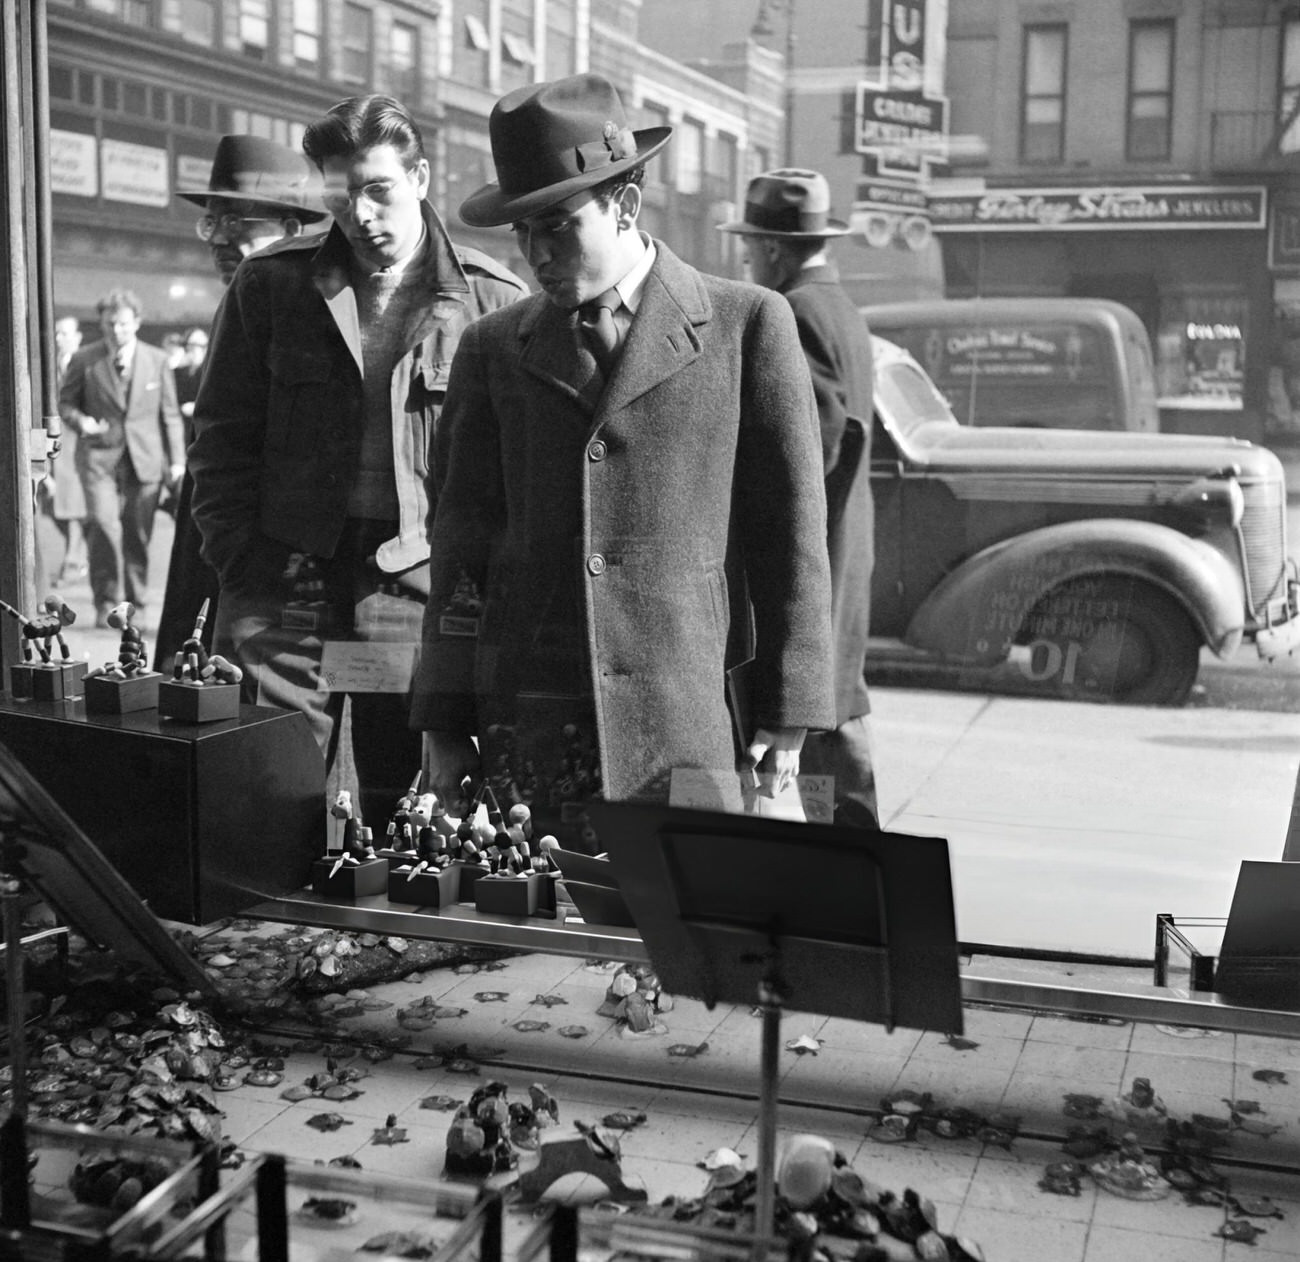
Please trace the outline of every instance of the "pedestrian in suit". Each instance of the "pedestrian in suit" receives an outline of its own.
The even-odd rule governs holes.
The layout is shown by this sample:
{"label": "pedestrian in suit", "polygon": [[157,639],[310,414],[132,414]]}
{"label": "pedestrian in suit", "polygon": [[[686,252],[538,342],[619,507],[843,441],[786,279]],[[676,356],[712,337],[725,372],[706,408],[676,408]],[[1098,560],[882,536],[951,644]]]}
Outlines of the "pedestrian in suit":
{"label": "pedestrian in suit", "polygon": [[107,626],[108,612],[124,598],[135,604],[137,621],[143,621],[148,597],[148,551],[157,505],[164,483],[175,484],[184,470],[183,434],[173,377],[163,350],[138,340],[142,306],[133,292],[117,288],[101,298],[97,305],[103,340],[74,353],[60,390],[60,412],[64,421],[78,436],[77,464],[87,501],[86,533],[97,626]]}
{"label": "pedestrian in suit", "polygon": [[720,225],[722,231],[742,234],[751,280],[784,296],[794,312],[800,340],[811,373],[819,416],[827,503],[828,543],[832,579],[835,664],[836,725],[833,730],[810,736],[804,747],[803,770],[834,776],[836,822],[878,827],[878,810],[874,763],[868,721],[870,703],[863,670],[869,635],[869,606],[873,558],[874,509],[870,481],[873,369],[869,330],[842,286],[827,249],[831,241],[849,232],[847,225],[830,217],[830,191],[825,177],[815,171],[784,168],[761,174],[749,182],[742,220]]}
{"label": "pedestrian in suit", "polygon": [[[584,798],[665,800],[674,768],[725,772],[739,804],[736,759],[769,767],[783,785],[796,771],[805,730],[833,725],[824,497],[811,386],[788,303],[756,286],[701,274],[637,228],[644,163],[670,139],[671,127],[631,131],[614,85],[589,73],[520,89],[498,101],[489,119],[497,181],[472,194],[459,211],[471,226],[510,224],[542,291],[468,329],[454,358],[432,462],[431,584],[412,719],[426,733],[426,785],[447,796],[467,773],[564,817]],[[746,662],[749,705],[739,740],[727,702],[728,670]]]}
{"label": "pedestrian in suit", "polygon": [[[319,178],[303,154],[265,138],[229,134],[218,141],[207,186],[177,189],[177,196],[203,209],[195,224],[196,235],[209,247],[212,262],[224,285],[229,285],[242,259],[279,240],[296,238],[328,217],[319,203]],[[220,589],[217,573],[201,557],[201,540],[191,514],[193,478],[187,469],[174,502],[175,527],[163,607],[155,640],[155,670],[170,670],[176,652],[192,634],[196,615],[206,599],[215,611]],[[185,336],[190,362],[175,374],[188,447],[193,438],[193,414],[208,350],[208,331],[192,327]],[[206,633],[210,644],[216,617],[208,616]]]}

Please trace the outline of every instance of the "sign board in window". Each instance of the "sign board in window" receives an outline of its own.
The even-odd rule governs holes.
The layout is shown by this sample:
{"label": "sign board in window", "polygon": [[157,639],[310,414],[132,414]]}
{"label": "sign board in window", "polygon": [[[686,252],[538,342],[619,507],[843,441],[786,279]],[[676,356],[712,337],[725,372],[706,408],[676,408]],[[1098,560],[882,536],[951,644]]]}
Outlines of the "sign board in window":
{"label": "sign board in window", "polygon": [[108,200],[165,208],[170,202],[167,150],[118,140],[106,139],[101,144],[101,173],[103,197]]}
{"label": "sign board in window", "polygon": [[176,160],[176,187],[182,189],[193,189],[206,188],[210,182],[212,163],[211,158],[201,158],[186,154],[178,154]]}
{"label": "sign board in window", "polygon": [[99,192],[95,137],[91,135],[51,128],[49,134],[51,192],[94,198]]}

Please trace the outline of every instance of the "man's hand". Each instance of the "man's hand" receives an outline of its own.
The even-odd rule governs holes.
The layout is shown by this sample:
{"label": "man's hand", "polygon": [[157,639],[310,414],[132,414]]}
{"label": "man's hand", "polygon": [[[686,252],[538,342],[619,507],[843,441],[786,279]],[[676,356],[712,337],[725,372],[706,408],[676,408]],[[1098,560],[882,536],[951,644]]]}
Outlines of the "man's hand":
{"label": "man's hand", "polygon": [[170,490],[178,487],[182,479],[185,469],[184,463],[174,463],[169,466],[166,477],[167,484]]}
{"label": "man's hand", "polygon": [[774,795],[784,791],[798,774],[801,748],[806,735],[806,728],[759,728],[743,756],[741,770],[755,773],[761,770],[774,775],[772,790]]}
{"label": "man's hand", "polygon": [[467,776],[476,785],[482,777],[479,753],[471,738],[463,734],[426,730],[423,734],[423,773],[422,782],[426,791],[434,792],[445,805],[455,803],[460,796],[460,786]]}
{"label": "man's hand", "polygon": [[88,416],[82,416],[79,421],[78,426],[79,431],[82,436],[96,436],[107,432],[110,426],[108,421]]}

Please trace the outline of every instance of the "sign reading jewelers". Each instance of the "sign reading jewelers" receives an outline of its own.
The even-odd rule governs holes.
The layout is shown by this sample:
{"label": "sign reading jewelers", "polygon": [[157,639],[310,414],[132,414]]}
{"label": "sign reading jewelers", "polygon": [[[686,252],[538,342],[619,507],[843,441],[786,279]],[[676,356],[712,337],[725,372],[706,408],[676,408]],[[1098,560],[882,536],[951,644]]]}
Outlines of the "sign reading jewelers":
{"label": "sign reading jewelers", "polygon": [[1115,186],[1086,188],[1000,189],[950,193],[932,190],[929,197],[930,217],[935,232],[1131,230],[1156,229],[1264,229],[1267,219],[1267,195],[1264,187],[1228,186],[1157,186]]}

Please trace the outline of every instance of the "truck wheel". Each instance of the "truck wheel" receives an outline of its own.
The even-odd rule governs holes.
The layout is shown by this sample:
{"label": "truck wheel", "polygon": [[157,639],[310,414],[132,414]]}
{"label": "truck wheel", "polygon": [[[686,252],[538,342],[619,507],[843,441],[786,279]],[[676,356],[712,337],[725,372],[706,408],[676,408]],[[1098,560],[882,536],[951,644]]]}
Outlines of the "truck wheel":
{"label": "truck wheel", "polygon": [[1186,700],[1198,674],[1201,636],[1182,605],[1165,591],[1141,580],[1118,576],[1099,576],[1066,583],[1045,595],[1023,624],[1018,641],[1030,647],[1030,660],[1023,668],[1027,677],[1060,698],[1146,705],[1182,705]]}

